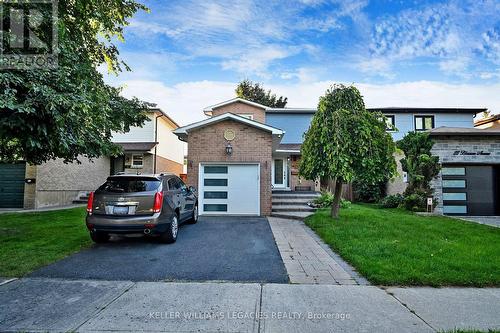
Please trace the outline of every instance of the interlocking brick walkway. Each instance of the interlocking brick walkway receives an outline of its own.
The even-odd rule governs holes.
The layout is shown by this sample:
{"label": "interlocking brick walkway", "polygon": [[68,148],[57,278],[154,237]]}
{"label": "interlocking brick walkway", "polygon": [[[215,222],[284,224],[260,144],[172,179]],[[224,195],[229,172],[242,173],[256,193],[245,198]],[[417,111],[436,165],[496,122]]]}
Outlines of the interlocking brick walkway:
{"label": "interlocking brick walkway", "polygon": [[305,284],[365,285],[369,284],[367,280],[360,276],[346,263],[337,255],[330,250],[328,246],[301,221],[295,220],[272,217],[268,217],[271,228],[280,253],[288,273],[291,283]]}

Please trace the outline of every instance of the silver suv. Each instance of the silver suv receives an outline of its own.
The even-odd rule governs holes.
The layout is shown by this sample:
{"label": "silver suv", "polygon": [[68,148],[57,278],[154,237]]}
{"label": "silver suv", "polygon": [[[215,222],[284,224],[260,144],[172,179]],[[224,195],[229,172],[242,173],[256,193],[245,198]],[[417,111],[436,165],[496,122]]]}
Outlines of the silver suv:
{"label": "silver suv", "polygon": [[134,175],[125,174],[108,177],[106,182],[95,191],[90,194],[88,201],[86,223],[90,236],[94,242],[105,242],[109,240],[110,234],[129,234],[142,233],[146,235],[157,236],[162,242],[171,243],[176,241],[179,224],[185,222],[196,223],[198,219],[198,205],[196,191],[193,187],[187,187],[179,177],[167,174],[155,175]]}

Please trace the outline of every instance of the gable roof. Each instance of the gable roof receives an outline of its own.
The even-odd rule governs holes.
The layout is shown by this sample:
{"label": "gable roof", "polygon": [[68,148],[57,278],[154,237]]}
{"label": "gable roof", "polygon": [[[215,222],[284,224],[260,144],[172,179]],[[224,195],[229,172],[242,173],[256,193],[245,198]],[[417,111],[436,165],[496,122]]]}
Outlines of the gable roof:
{"label": "gable roof", "polygon": [[196,122],[186,126],[178,128],[172,132],[178,136],[180,140],[185,141],[190,131],[203,127],[211,125],[225,120],[232,120],[269,132],[273,135],[282,136],[286,133],[282,130],[275,127],[264,124],[241,116],[231,113],[225,113],[220,115],[206,119],[202,121]]}
{"label": "gable roof", "polygon": [[237,97],[214,105],[209,106],[203,109],[203,111],[206,115],[211,116],[212,112],[214,109],[228,105],[239,102],[242,103],[259,108],[263,109],[267,109],[267,107],[261,104]]}
{"label": "gable roof", "polygon": [[171,123],[171,124],[174,128],[178,128],[179,127],[178,123],[171,118],[168,114],[161,109],[157,107],[153,107],[145,110],[147,112],[159,113],[164,117],[165,117],[167,121]]}

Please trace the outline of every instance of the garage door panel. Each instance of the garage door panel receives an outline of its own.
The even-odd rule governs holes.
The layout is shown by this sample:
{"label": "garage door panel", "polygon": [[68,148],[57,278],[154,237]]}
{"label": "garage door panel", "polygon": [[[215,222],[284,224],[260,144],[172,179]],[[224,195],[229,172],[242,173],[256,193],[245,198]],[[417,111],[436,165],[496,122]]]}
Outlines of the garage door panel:
{"label": "garage door panel", "polygon": [[259,202],[259,165],[255,164],[228,164],[206,165],[202,164],[200,170],[200,208],[202,214],[208,214],[259,215],[260,211]]}
{"label": "garage door panel", "polygon": [[16,164],[0,164],[0,208],[22,208],[24,200],[25,173],[26,163],[18,163]]}

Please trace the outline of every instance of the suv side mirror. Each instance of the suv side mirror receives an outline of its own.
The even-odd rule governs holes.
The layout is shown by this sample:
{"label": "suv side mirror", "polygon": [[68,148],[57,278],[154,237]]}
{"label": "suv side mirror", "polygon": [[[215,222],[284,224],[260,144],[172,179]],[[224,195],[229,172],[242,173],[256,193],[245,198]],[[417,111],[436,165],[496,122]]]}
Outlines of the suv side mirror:
{"label": "suv side mirror", "polygon": [[195,193],[196,192],[196,188],[192,186],[188,186],[190,187],[188,188],[190,192]]}

